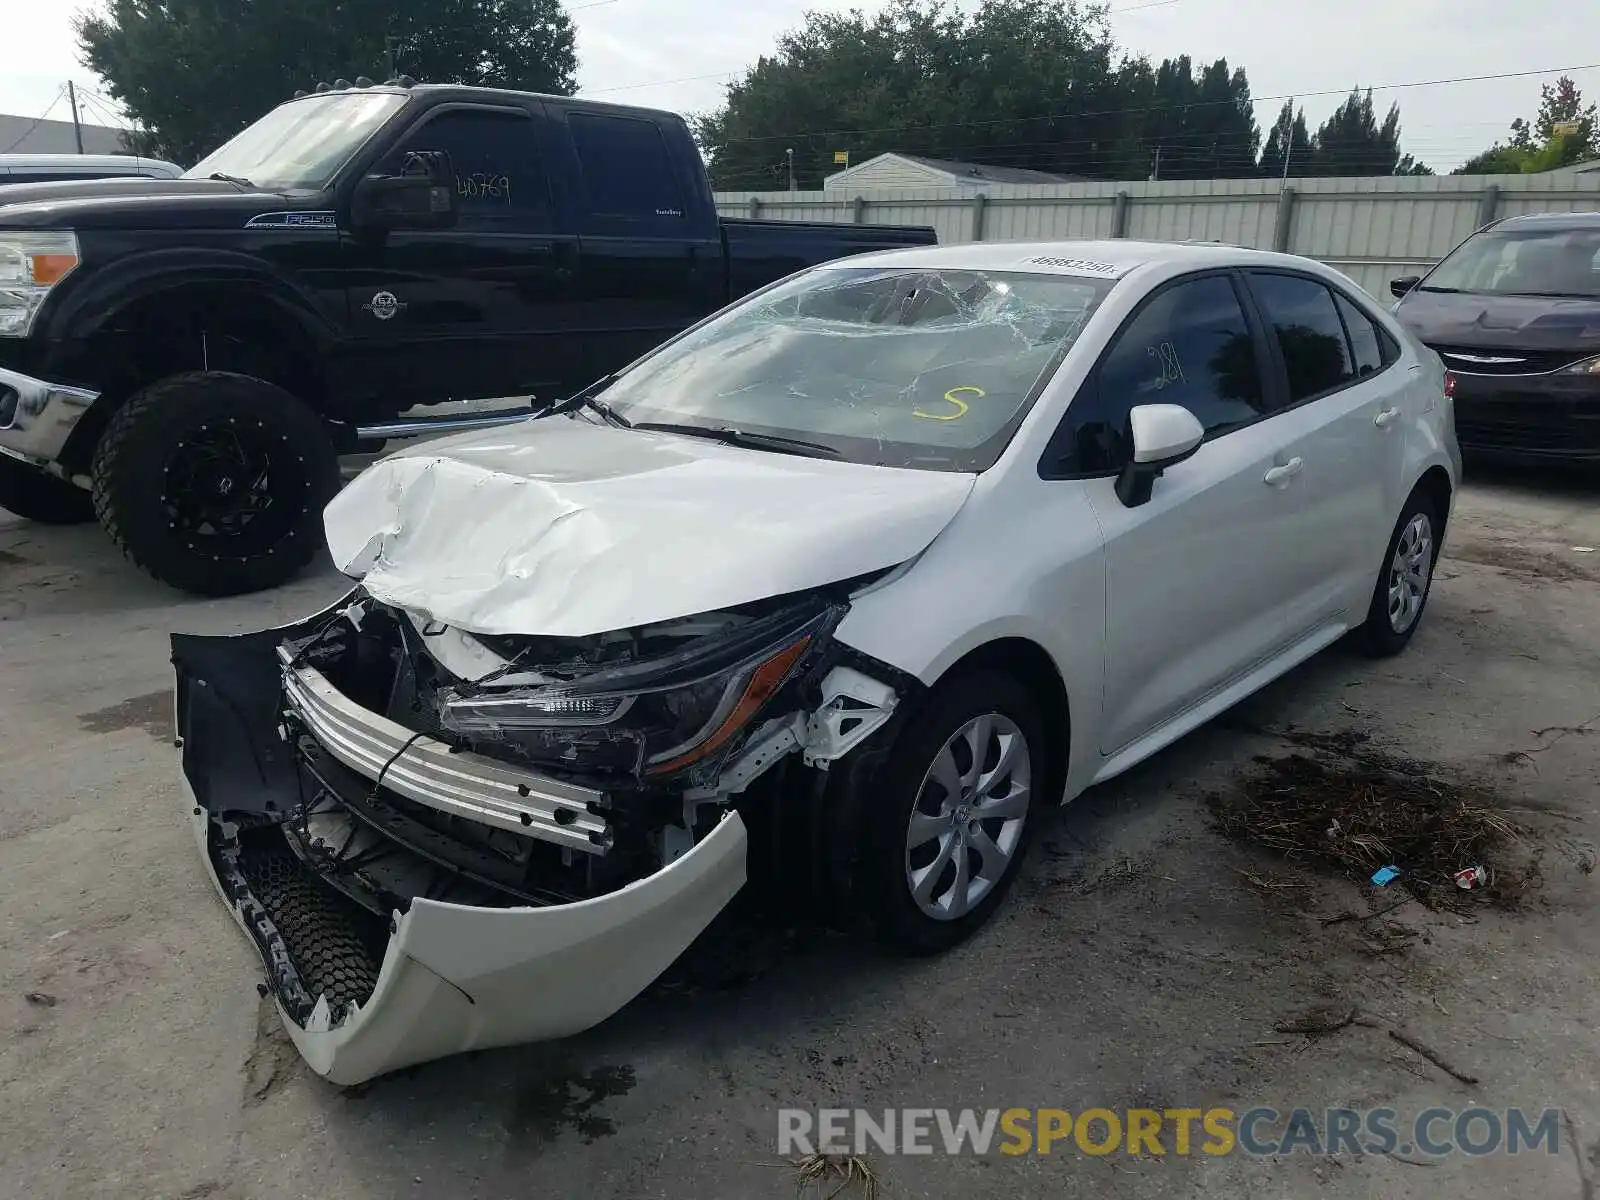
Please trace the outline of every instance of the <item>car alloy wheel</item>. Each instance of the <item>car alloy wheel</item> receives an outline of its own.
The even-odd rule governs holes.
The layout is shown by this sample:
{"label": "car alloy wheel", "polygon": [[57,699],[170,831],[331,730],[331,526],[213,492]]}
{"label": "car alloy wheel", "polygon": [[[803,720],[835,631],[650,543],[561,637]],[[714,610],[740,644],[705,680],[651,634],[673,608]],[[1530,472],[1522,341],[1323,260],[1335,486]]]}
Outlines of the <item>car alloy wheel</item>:
{"label": "car alloy wheel", "polygon": [[920,912],[938,921],[955,921],[967,915],[1003,880],[1020,846],[1031,798],[1033,764],[1027,739],[1014,721],[999,712],[972,717],[947,740],[925,771],[907,826],[905,844],[905,881]]}
{"label": "car alloy wheel", "polygon": [[1428,512],[1419,512],[1414,514],[1398,538],[1389,571],[1388,596],[1388,614],[1391,627],[1395,633],[1402,634],[1409,630],[1419,617],[1429,588],[1433,563],[1433,538],[1432,523]]}

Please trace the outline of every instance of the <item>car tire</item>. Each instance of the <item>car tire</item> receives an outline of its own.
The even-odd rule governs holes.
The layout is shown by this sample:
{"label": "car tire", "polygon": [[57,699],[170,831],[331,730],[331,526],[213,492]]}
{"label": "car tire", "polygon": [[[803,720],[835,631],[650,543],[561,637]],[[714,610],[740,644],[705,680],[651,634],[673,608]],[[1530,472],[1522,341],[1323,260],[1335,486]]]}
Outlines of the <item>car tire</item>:
{"label": "car tire", "polygon": [[113,415],[98,445],[92,469],[94,507],[103,526],[129,559],[159,580],[194,594],[220,596],[250,593],[283,583],[303,569],[323,547],[321,513],[340,483],[337,455],[325,426],[307,405],[277,386],[253,377],[221,372],[195,372],[172,376],[141,390]]}
{"label": "car tire", "polygon": [[1408,499],[1390,537],[1364,624],[1358,630],[1357,643],[1362,651],[1375,659],[1397,655],[1408,645],[1422,619],[1429,595],[1440,546],[1439,518],[1428,496],[1416,490]]}
{"label": "car tire", "polygon": [[[941,682],[903,727],[869,786],[864,851],[857,863],[856,891],[868,904],[868,918],[882,947],[894,953],[923,956],[948,950],[972,934],[989,919],[1013,883],[1039,818],[1037,799],[1050,776],[1043,721],[1028,688],[1010,675],[984,668]],[[965,894],[956,886],[965,878]]]}
{"label": "car tire", "polygon": [[0,455],[0,507],[24,519],[47,525],[69,525],[85,523],[96,519],[92,498],[88,492],[67,481],[5,455]]}

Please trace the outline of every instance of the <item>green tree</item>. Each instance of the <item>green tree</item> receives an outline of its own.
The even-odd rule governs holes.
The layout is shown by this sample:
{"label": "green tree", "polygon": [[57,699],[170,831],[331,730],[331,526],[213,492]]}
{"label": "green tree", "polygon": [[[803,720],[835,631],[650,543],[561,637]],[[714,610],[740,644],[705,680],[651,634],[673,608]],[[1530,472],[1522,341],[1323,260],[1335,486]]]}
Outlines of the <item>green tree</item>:
{"label": "green tree", "polygon": [[1286,101],[1277,118],[1268,132],[1259,163],[1261,173],[1270,178],[1282,178],[1285,174],[1285,145],[1289,147],[1287,175],[1305,175],[1311,173],[1312,161],[1312,142],[1303,110],[1296,110],[1291,100]]}
{"label": "green tree", "polygon": [[1241,163],[1252,162],[1257,138],[1245,75],[1220,61],[1198,71],[1186,57],[1153,66],[1143,59],[1119,59],[1102,7],[1071,0],[984,0],[965,11],[950,0],[898,0],[876,14],[813,12],[729,88],[724,106],[694,121],[717,187],[757,189],[783,187],[787,174],[786,151],[793,150],[797,181],[814,188],[834,169],[833,153],[846,150],[855,164],[888,151],[1093,177],[1143,178],[1151,174],[1156,148],[1162,149],[1161,177],[1243,173]]}
{"label": "green tree", "polygon": [[1501,174],[1534,173],[1558,169],[1600,157],[1600,121],[1596,103],[1584,104],[1581,91],[1570,77],[1563,76],[1553,85],[1542,85],[1540,110],[1532,122],[1520,117],[1512,120],[1510,138],[1504,143],[1499,142],[1458,168],[1455,174]]}
{"label": "green tree", "polygon": [[1311,169],[1305,174],[1320,176],[1375,176],[1431,174],[1430,170],[1400,150],[1400,114],[1398,104],[1392,105],[1381,125],[1377,120],[1370,90],[1363,92],[1357,87],[1319,128],[1313,141]]}
{"label": "green tree", "polygon": [[1125,104],[1124,152],[1132,156],[1131,161],[1098,161],[1099,171],[1083,170],[1083,174],[1110,173],[1122,178],[1139,178],[1154,172],[1160,179],[1235,177],[1253,174],[1260,140],[1248,80],[1243,69],[1231,70],[1225,58],[1197,68],[1186,54],[1153,67],[1144,59],[1131,59],[1123,64],[1116,83]]}
{"label": "green tree", "polygon": [[339,78],[385,78],[390,68],[426,82],[455,82],[563,94],[575,91],[576,56],[573,23],[557,0],[112,0],[103,12],[80,14],[75,23],[82,62],[105,80],[110,93],[142,130],[132,138],[135,149],[185,163],[195,161],[296,90]]}

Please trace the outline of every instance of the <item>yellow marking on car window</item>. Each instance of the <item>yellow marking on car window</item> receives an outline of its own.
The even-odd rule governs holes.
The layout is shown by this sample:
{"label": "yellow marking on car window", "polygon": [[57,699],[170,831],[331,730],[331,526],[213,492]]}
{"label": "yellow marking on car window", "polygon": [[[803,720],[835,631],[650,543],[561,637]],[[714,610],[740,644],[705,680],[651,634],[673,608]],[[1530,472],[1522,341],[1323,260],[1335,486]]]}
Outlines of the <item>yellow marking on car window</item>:
{"label": "yellow marking on car window", "polygon": [[950,389],[944,393],[943,399],[954,407],[955,411],[945,414],[937,414],[925,412],[919,409],[914,409],[912,415],[920,418],[944,421],[958,420],[970,410],[970,404],[958,398],[958,394],[965,393],[981,398],[987,395],[983,389],[971,386],[963,386]]}

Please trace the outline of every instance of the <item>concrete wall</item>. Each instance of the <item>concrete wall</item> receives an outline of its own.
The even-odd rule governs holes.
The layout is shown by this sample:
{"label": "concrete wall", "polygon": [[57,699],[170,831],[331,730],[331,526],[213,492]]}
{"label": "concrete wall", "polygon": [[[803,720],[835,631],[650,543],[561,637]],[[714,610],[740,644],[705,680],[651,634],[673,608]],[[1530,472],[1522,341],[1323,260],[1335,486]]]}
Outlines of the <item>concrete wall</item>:
{"label": "concrete wall", "polygon": [[986,186],[981,194],[955,189],[896,189],[798,192],[718,193],[716,202],[723,215],[825,221],[932,225],[942,243],[1123,237],[1162,240],[1217,240],[1255,248],[1284,250],[1317,258],[1343,271],[1375,296],[1386,297],[1388,279],[1425,270],[1489,219],[1530,212],[1600,210],[1600,174],[1565,171],[1529,176],[1292,179],[1287,188],[1272,180],[1235,180]]}

